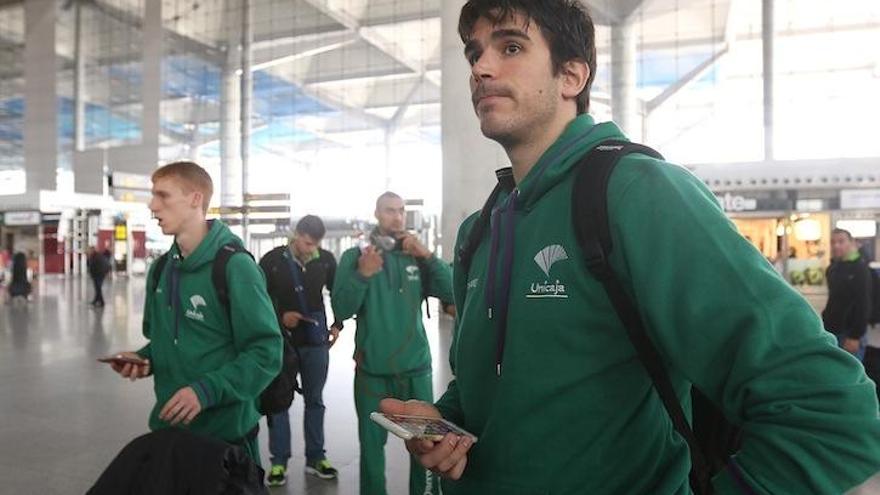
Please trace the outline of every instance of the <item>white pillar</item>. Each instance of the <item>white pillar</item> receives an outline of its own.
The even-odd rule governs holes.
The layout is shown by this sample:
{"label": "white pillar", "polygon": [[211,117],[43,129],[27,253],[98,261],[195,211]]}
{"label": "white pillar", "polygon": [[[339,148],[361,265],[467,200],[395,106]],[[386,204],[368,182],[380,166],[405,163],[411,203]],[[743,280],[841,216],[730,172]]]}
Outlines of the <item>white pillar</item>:
{"label": "white pillar", "polygon": [[[252,100],[253,90],[252,61],[252,44],[253,40],[252,19],[252,6],[250,0],[241,0],[242,7],[241,70],[241,142],[240,146],[241,162],[241,183],[242,205],[246,207],[244,199],[249,192],[249,170],[251,135]],[[247,211],[242,216],[242,239],[245,246],[249,248],[249,215]]]}
{"label": "white pillar", "polygon": [[[158,152],[160,141],[160,115],[162,95],[161,67],[163,54],[162,41],[163,34],[162,25],[162,1],[148,1],[144,3],[145,9],[144,13],[142,50],[143,55],[142,118],[142,142],[144,147],[149,150],[155,150],[156,162],[158,162]],[[157,167],[159,163],[153,163],[146,172],[148,173]]]}
{"label": "white pillar", "polygon": [[764,159],[771,162],[774,158],[774,19],[773,15],[774,5],[774,0],[762,0],[762,34],[763,68],[763,101],[764,123]]}
{"label": "white pillar", "polygon": [[24,2],[25,22],[24,71],[25,76],[24,151],[27,192],[56,189],[58,144],[57,124],[56,55],[55,50],[56,0],[29,0]]}
{"label": "white pillar", "polygon": [[229,0],[225,11],[227,16],[231,17],[226,24],[229,30],[227,38],[226,60],[221,74],[220,131],[220,156],[221,160],[220,185],[220,206],[242,206],[242,175],[240,145],[241,135],[241,86],[240,81],[242,57],[241,52],[241,23],[236,17],[240,12],[238,2]]}
{"label": "white pillar", "polygon": [[463,45],[458,35],[457,27],[461,8],[465,0],[443,0],[442,5],[442,122],[443,180],[443,205],[441,221],[441,246],[443,259],[453,260],[453,250],[457,232],[462,221],[470,214],[480,209],[496,183],[494,170],[510,165],[503,148],[483,136],[471,102],[469,82],[470,68],[463,55]]}
{"label": "white pillar", "polygon": [[85,148],[86,105],[85,98],[85,59],[83,47],[83,7],[81,2],[76,2],[74,6],[75,11],[74,42],[74,56],[75,60],[74,77],[74,103],[75,107],[74,116],[74,152],[82,152]]}
{"label": "white pillar", "polygon": [[636,93],[637,85],[637,39],[634,23],[629,20],[625,19],[611,27],[611,94],[612,118],[632,141],[642,141],[642,121]]}

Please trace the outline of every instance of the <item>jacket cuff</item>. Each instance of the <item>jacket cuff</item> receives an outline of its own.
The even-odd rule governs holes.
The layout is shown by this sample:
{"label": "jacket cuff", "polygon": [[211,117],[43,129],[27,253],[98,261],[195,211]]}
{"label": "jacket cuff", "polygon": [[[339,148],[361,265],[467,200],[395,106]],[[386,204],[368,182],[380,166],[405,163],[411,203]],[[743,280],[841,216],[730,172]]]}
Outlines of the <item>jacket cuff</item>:
{"label": "jacket cuff", "polygon": [[151,360],[151,347],[149,343],[143,347],[135,352],[137,354],[142,358],[144,359]]}
{"label": "jacket cuff", "polygon": [[211,407],[216,404],[216,395],[212,391],[206,380],[202,379],[191,384],[190,387],[195,391],[203,410]]}

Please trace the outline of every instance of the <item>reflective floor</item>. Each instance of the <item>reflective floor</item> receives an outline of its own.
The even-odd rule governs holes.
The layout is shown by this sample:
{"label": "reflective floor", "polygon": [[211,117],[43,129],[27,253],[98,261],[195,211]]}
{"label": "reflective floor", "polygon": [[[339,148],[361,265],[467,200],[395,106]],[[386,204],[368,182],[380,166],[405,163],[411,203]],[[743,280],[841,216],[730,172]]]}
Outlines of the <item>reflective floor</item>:
{"label": "reflective floor", "polygon": [[[30,303],[0,305],[0,495],[68,495],[85,493],[117,453],[131,439],[147,431],[147,418],[154,399],[150,380],[132,383],[118,377],[94,358],[116,351],[137,348],[145,342],[140,332],[144,291],[143,278],[119,278],[105,285],[106,309],[93,311],[87,304],[92,294],[84,279],[46,279],[36,286],[38,293]],[[330,371],[324,397],[327,410],[325,423],[327,455],[340,472],[338,481],[324,481],[303,474],[302,399],[298,396],[292,409],[293,457],[290,462],[290,479],[286,487],[272,489],[272,494],[358,494],[358,446],[356,420],[352,394],[353,366],[353,331],[345,331],[331,353]],[[449,375],[447,358],[452,320],[434,317],[425,321],[434,357],[435,394],[444,391]],[[391,436],[386,447],[388,494],[406,494],[409,460],[401,441]],[[262,423],[260,437],[263,463],[268,464],[266,429]]]}
{"label": "reflective floor", "polygon": [[[83,495],[127,441],[145,432],[148,413],[154,401],[150,381],[131,383],[121,379],[94,358],[119,350],[138,348],[144,341],[140,333],[144,287],[143,278],[128,280],[124,277],[105,284],[106,309],[95,311],[85,304],[92,295],[84,280],[46,279],[38,285],[38,294],[31,303],[0,305],[0,495]],[[294,456],[290,463],[290,479],[287,487],[271,489],[273,494],[358,494],[358,442],[352,392],[353,368],[353,331],[344,331],[339,343],[331,350],[330,374],[324,396],[327,408],[326,425],[326,446],[329,458],[341,472],[338,480],[327,482],[303,474],[302,401],[298,396],[292,409],[292,421]],[[450,375],[447,362],[451,320],[435,318],[425,321],[433,352],[435,395],[444,390]],[[386,450],[389,495],[407,494],[408,459],[400,440],[390,436]],[[880,476],[853,494],[880,494]],[[268,461],[265,423],[260,436],[264,466]],[[880,346],[880,327],[873,334],[875,345]]]}

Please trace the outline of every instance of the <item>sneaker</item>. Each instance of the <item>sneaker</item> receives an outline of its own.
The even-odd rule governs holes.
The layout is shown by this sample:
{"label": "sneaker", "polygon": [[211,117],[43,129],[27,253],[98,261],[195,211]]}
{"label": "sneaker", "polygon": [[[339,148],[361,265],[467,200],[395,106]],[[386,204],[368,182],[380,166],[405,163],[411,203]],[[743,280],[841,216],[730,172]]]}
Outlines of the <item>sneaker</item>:
{"label": "sneaker", "polygon": [[273,465],[267,478],[266,481],[267,486],[272,487],[276,487],[285,485],[287,481],[286,467],[282,465]]}
{"label": "sneaker", "polygon": [[312,464],[306,464],[305,468],[305,472],[326,480],[337,478],[338,473],[336,469],[332,467],[328,460],[324,459]]}

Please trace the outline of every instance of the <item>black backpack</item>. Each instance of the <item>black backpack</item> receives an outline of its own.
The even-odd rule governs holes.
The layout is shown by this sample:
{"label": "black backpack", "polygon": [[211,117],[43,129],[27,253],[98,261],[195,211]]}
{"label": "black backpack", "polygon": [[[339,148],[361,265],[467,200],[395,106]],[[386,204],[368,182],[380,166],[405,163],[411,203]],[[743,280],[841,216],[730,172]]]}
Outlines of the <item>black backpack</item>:
{"label": "black backpack", "polygon": [[[289,408],[293,401],[295,393],[300,390],[297,380],[299,369],[299,359],[295,349],[287,335],[282,331],[283,343],[283,355],[282,370],[260,395],[258,409],[261,414],[269,415],[284,411]],[[238,243],[230,242],[218,249],[213,260],[211,279],[219,301],[227,313],[227,318],[231,319],[226,267],[231,257],[238,253],[245,253],[253,259],[253,255]],[[150,289],[152,293],[157,289],[161,275],[164,270],[168,260],[167,251],[156,260],[150,282]]]}
{"label": "black backpack", "polygon": [[[620,159],[629,153],[637,153],[663,160],[662,155],[645,146],[625,141],[610,140],[602,143],[586,154],[576,166],[572,198],[572,215],[573,226],[589,270],[603,285],[609,298],[626,330],[628,337],[651,378],[676,431],[683,437],[689,448],[692,465],[689,484],[696,495],[712,494],[711,476],[727,467],[730,457],[739,450],[741,443],[741,430],[726,419],[720,409],[695,388],[692,387],[693,429],[689,423],[675,392],[662,358],[647,333],[637,308],[614,273],[609,261],[612,245],[607,206],[607,190],[610,177]],[[511,167],[496,171],[498,182],[473,225],[466,240],[459,249],[458,260],[466,274],[469,270],[471,261],[487,230],[493,207],[501,194],[512,190],[515,186]]]}

